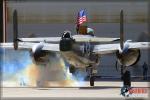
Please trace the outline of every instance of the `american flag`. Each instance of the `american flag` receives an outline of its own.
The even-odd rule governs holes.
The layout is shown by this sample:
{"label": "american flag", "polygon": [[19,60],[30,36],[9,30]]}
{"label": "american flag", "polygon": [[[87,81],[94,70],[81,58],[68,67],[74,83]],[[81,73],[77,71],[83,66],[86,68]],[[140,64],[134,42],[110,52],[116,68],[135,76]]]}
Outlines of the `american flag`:
{"label": "american flag", "polygon": [[81,25],[82,23],[87,21],[87,19],[86,15],[85,10],[81,10],[78,14],[78,20],[77,18],[78,25]]}

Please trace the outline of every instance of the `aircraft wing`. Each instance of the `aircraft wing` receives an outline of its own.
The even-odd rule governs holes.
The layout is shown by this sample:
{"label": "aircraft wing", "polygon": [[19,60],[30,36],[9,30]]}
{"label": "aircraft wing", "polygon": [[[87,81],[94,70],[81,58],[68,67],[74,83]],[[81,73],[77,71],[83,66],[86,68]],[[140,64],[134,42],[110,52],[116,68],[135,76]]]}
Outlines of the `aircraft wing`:
{"label": "aircraft wing", "polygon": [[120,39],[118,38],[112,38],[98,37],[74,37],[75,41],[78,42],[109,42],[118,41]]}
{"label": "aircraft wing", "polygon": [[13,45],[13,43],[0,43],[0,48],[14,48]]}
{"label": "aircraft wing", "polygon": [[[119,50],[120,44],[118,43],[114,44],[109,44],[95,45],[93,51],[94,53],[99,54],[105,54],[114,53]],[[150,42],[130,42],[128,43],[129,45],[129,49],[150,49]]]}
{"label": "aircraft wing", "polygon": [[[76,42],[110,42],[117,41],[120,39],[118,38],[112,38],[98,37],[84,36],[86,35],[82,36],[84,35],[78,35],[80,36],[75,35],[74,37],[73,35],[73,40],[74,38]],[[42,37],[38,38],[19,38],[20,41],[27,42],[44,42],[42,41],[49,42],[59,42],[61,39],[61,37]]]}
{"label": "aircraft wing", "polygon": [[[42,50],[55,51],[55,52],[59,51],[59,44],[50,44],[44,43],[43,46]],[[33,43],[23,42],[19,42],[18,44],[18,48],[21,49],[30,49],[28,50],[32,49],[33,46],[39,44],[37,43]],[[5,48],[14,48],[13,43],[0,43],[0,47]]]}
{"label": "aircraft wing", "polygon": [[59,42],[61,39],[61,37],[42,37],[38,38],[20,38],[18,39],[24,42],[44,42],[42,41],[49,42]]}

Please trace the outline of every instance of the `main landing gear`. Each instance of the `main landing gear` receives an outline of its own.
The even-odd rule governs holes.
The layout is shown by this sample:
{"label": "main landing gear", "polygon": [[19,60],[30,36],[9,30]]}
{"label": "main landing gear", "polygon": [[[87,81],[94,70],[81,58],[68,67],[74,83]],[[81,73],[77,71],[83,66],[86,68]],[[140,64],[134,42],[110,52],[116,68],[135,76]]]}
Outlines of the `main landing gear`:
{"label": "main landing gear", "polygon": [[89,66],[88,68],[89,76],[90,80],[89,78],[90,82],[90,86],[94,86],[95,77],[94,76],[97,72],[97,70],[92,67],[94,66]]}
{"label": "main landing gear", "polygon": [[90,86],[94,86],[94,82],[95,80],[94,76],[90,76]]}
{"label": "main landing gear", "polygon": [[[95,77],[94,76],[97,72],[96,68],[91,65],[89,67],[88,66],[86,70],[89,74],[90,86],[94,86]],[[70,73],[74,74],[76,72],[77,68],[76,68],[72,65],[70,65],[69,70]]]}
{"label": "main landing gear", "polygon": [[131,78],[130,71],[126,71],[124,68],[124,66],[121,66],[121,80],[123,80],[123,87],[121,89],[121,95],[128,97],[130,95],[129,91],[131,88]]}

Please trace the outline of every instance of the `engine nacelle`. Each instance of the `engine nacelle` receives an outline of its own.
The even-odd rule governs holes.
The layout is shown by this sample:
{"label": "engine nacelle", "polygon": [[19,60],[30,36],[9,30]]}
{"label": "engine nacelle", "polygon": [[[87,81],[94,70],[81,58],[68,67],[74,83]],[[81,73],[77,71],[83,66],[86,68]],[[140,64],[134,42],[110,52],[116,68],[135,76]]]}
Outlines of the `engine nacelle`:
{"label": "engine nacelle", "polygon": [[34,54],[40,52],[44,46],[43,43],[41,43],[34,45],[32,48],[32,53]]}
{"label": "engine nacelle", "polygon": [[71,34],[71,32],[69,31],[65,31],[63,34],[59,44],[60,49],[59,47],[60,51],[68,51],[72,50],[73,45],[75,41],[72,37]]}
{"label": "engine nacelle", "polygon": [[119,63],[124,66],[131,66],[135,64],[139,61],[141,54],[139,49],[128,49],[128,51],[124,53],[120,53],[119,51],[116,53],[118,60]]}
{"label": "engine nacelle", "polygon": [[48,60],[48,53],[50,52],[44,51],[42,50],[43,46],[43,43],[40,43],[34,46],[33,47],[31,51],[32,52],[30,52],[34,62],[39,63],[41,63],[42,61],[42,63]]}
{"label": "engine nacelle", "polygon": [[61,40],[60,39],[59,48],[60,46],[60,51],[71,51],[73,47],[75,41],[73,39],[69,38],[65,38]]}

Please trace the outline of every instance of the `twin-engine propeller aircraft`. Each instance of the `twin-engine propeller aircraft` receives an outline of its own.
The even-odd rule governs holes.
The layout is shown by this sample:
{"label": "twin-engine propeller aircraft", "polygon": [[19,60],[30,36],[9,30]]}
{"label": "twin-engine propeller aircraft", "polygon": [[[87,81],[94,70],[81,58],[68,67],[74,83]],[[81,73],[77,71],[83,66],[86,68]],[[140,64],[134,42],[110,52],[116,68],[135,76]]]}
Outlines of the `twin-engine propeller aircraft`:
{"label": "twin-engine propeller aircraft", "polygon": [[[97,71],[96,68],[99,65],[100,59],[99,59],[101,55],[115,53],[119,63],[123,66],[127,66],[126,67],[130,66],[134,64],[139,61],[140,55],[140,49],[145,49],[150,48],[150,42],[133,42],[130,40],[124,41],[123,22],[123,11],[121,11],[120,16],[120,38],[110,38],[98,37],[94,36],[93,29],[87,27],[86,23],[87,21],[85,10],[81,10],[78,14],[77,23],[77,34],[72,36],[70,31],[65,31],[62,35],[61,37],[50,37],[30,38],[18,38],[18,28],[17,15],[17,11],[15,10],[13,14],[13,28],[14,32],[13,43],[1,43],[1,46],[5,48],[6,47],[14,47],[15,50],[21,49],[25,49],[30,50],[33,57],[36,62],[41,61],[48,53],[49,52],[60,52],[60,53],[66,60],[70,65],[69,69],[71,73],[75,73],[76,69],[81,68],[86,69],[90,76],[90,86],[94,86],[95,77],[94,79],[94,77]],[[120,44],[115,42],[120,41]]]}

